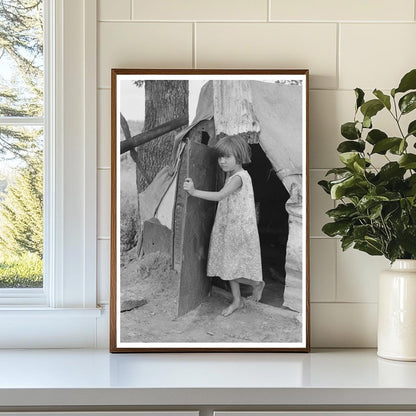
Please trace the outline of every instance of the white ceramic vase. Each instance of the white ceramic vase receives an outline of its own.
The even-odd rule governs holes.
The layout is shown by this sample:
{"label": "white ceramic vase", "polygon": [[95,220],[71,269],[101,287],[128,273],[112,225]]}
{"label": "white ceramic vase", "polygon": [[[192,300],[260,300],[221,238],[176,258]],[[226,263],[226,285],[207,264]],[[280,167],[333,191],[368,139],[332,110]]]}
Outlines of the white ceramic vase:
{"label": "white ceramic vase", "polygon": [[378,356],[388,359],[406,361],[416,361],[416,260],[397,260],[392,264],[390,269],[382,272],[379,279],[378,325]]}

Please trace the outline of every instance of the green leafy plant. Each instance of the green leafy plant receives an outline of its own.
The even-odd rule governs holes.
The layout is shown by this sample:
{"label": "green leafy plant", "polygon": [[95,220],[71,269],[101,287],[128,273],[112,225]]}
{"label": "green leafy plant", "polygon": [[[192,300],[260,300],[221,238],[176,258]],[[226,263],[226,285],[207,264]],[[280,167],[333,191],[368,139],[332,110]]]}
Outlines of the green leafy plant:
{"label": "green leafy plant", "polygon": [[7,288],[37,288],[43,286],[43,261],[34,253],[25,252],[24,254],[19,256],[13,255],[7,255],[5,256],[0,254],[0,289]]}
{"label": "green leafy plant", "polygon": [[[332,237],[340,236],[343,250],[352,247],[372,255],[382,255],[392,262],[398,259],[416,259],[416,156],[415,152],[416,120],[404,122],[402,117],[416,110],[416,69],[413,69],[402,78],[397,88],[393,88],[389,95],[376,88],[373,92],[374,97],[366,102],[364,90],[355,88],[356,99],[354,120],[343,124],[341,128],[341,134],[346,140],[340,143],[337,149],[343,166],[329,170],[326,175],[335,175],[335,180],[323,180],[318,183],[334,200],[339,201],[336,207],[326,213],[333,221],[324,225],[322,229],[325,234]],[[395,122],[395,132],[390,134],[373,127],[373,117],[381,111],[387,111]],[[386,160],[383,166],[374,161],[380,156]]]}

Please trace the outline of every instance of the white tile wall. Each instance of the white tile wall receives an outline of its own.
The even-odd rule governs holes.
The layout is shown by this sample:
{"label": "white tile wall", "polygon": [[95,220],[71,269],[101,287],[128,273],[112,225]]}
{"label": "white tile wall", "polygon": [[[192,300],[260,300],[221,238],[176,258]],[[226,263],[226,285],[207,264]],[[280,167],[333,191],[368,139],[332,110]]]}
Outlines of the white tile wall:
{"label": "white tile wall", "polygon": [[196,1],[182,0],[153,0],[150,2],[147,0],[133,0],[133,18],[137,20],[196,20],[200,21],[213,20],[246,20],[248,21],[259,20],[267,21],[268,0],[265,0],[200,0]]}
{"label": "white tile wall", "polygon": [[337,246],[337,269],[336,273],[337,279],[337,285],[336,300],[340,302],[377,302],[378,288],[378,276],[381,271],[389,268],[389,261],[381,256],[371,256],[357,250],[347,250],[343,252],[339,243]]}
{"label": "white tile wall", "polygon": [[310,239],[310,269],[311,297],[311,302],[335,302],[336,298],[336,255],[338,242],[336,239],[316,238]]}
{"label": "white tile wall", "polygon": [[[98,45],[98,126],[99,134],[98,155],[98,273],[98,299],[105,304],[109,301],[110,211],[110,71],[111,67],[152,68],[309,68],[311,79],[310,104],[310,145],[309,160],[310,176],[311,334],[313,347],[372,347],[376,345],[377,316],[377,274],[389,264],[385,259],[350,250],[342,253],[337,239],[330,239],[320,231],[327,219],[324,212],[335,205],[316,183],[323,178],[326,170],[339,164],[336,148],[340,140],[340,125],[354,118],[354,87],[361,87],[369,96],[374,88],[389,90],[397,85],[402,75],[416,65],[415,0],[339,0],[335,2],[330,0],[258,0],[201,1],[173,0],[121,0],[116,2],[109,0],[99,0]],[[394,124],[386,112],[374,118],[375,127],[390,132]],[[407,118],[402,120],[405,128],[411,119]]]}
{"label": "white tile wall", "polygon": [[99,239],[97,242],[97,274],[98,278],[97,287],[97,300],[99,304],[106,304],[109,302],[110,294],[110,278],[109,280],[110,272],[110,239]]}
{"label": "white tile wall", "polygon": [[111,204],[111,169],[99,169],[97,175],[98,203],[97,223],[98,237],[101,238],[110,238],[110,226]]}
{"label": "white tile wall", "polygon": [[[272,23],[202,23],[197,25],[196,32],[196,64],[198,68],[307,68],[311,69],[310,80],[312,88],[335,88],[337,83],[336,74],[337,64],[336,60],[337,32],[336,24],[328,23],[311,25],[302,23],[292,24],[284,23],[280,24]],[[319,59],[317,59],[317,45],[319,45]]]}
{"label": "white tile wall", "polygon": [[318,303],[316,302],[311,304],[311,344],[315,347],[349,347],[353,348],[364,347],[375,347],[377,340],[377,304],[355,303]]}
{"label": "white tile wall", "polygon": [[309,168],[327,169],[341,165],[336,149],[342,138],[340,131],[340,125],[344,122],[353,121],[354,115],[355,94],[354,91],[318,90],[312,90],[310,93],[310,129]]}
{"label": "white tile wall", "polygon": [[118,1],[110,0],[98,0],[98,20],[130,20],[131,16],[131,0],[116,0]]}
{"label": "white tile wall", "polygon": [[414,0],[398,0],[394,1],[386,0],[368,0],[364,1],[360,0],[339,1],[327,0],[316,0],[312,1],[308,0],[271,0],[271,18],[274,20],[303,20],[312,21],[316,20],[343,21],[347,20],[360,21],[413,21],[414,13]]}
{"label": "white tile wall", "polygon": [[401,76],[416,66],[416,27],[415,23],[407,24],[377,24],[340,24],[340,87],[350,89],[358,86],[372,90],[376,87],[380,89],[389,89],[398,86]]}
{"label": "white tile wall", "polygon": [[111,89],[102,89],[98,91],[97,105],[98,103],[98,125],[97,127],[99,138],[97,145],[97,160],[98,166],[107,168],[111,167]]}
{"label": "white tile wall", "polygon": [[100,22],[98,28],[99,34],[98,55],[98,85],[102,88],[110,88],[111,68],[192,68],[192,50],[193,38],[192,23],[170,23]]}

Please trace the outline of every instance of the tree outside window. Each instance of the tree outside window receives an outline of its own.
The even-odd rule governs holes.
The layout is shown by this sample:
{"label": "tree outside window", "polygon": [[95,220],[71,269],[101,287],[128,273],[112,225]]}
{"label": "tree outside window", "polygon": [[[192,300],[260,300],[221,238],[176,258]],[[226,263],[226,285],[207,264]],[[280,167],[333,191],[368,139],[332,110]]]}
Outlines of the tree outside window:
{"label": "tree outside window", "polygon": [[44,103],[43,2],[39,0],[0,0],[0,288],[34,288],[43,286],[43,189]]}

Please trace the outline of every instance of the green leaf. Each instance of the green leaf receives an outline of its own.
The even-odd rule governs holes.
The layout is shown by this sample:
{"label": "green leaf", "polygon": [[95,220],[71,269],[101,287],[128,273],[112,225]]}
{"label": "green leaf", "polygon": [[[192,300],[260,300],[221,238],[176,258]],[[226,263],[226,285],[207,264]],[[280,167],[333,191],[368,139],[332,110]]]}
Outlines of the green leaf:
{"label": "green leaf", "polygon": [[339,199],[343,196],[345,191],[348,187],[349,186],[353,186],[356,180],[353,175],[351,177],[346,179],[344,178],[337,183],[333,183],[333,186],[331,187],[330,194],[332,199]]}
{"label": "green leaf", "polygon": [[[406,178],[405,182],[408,188],[407,193],[406,191],[406,196],[415,196],[416,194],[416,174],[414,174],[407,178]],[[416,221],[415,222],[416,224]]]}
{"label": "green leaf", "polygon": [[367,116],[364,116],[363,123],[362,121],[363,128],[372,128],[372,124],[371,117]]}
{"label": "green leaf", "polygon": [[352,234],[355,240],[360,240],[364,241],[366,236],[373,233],[373,230],[371,226],[369,225],[359,225],[354,227]]}
{"label": "green leaf", "polygon": [[390,98],[389,96],[384,94],[381,90],[374,89],[373,94],[381,101],[385,108],[386,107],[389,111],[391,108],[391,103]]}
{"label": "green leaf", "polygon": [[355,172],[362,174],[365,172],[366,164],[366,160],[362,158],[360,158],[353,162],[353,168]]}
{"label": "green leaf", "polygon": [[340,204],[335,208],[327,211],[326,213],[327,215],[335,220],[343,219],[348,218],[352,216],[357,212],[355,207],[353,204],[349,203],[350,204]]}
{"label": "green leaf", "polygon": [[331,188],[331,199],[338,200],[344,196],[348,196],[351,200],[353,196],[357,195],[361,196],[368,191],[365,188],[366,182],[362,181],[358,176],[351,176],[351,177],[340,180],[342,181],[337,181],[337,183],[331,182],[334,184]]}
{"label": "green leaf", "polygon": [[361,137],[361,133],[360,132],[358,128],[357,130],[357,123],[355,122],[348,122],[341,125],[341,135],[347,139],[350,140],[355,140]]}
{"label": "green leaf", "polygon": [[400,92],[404,93],[405,92],[412,89],[416,89],[416,69],[412,69],[411,71],[404,75],[400,82],[399,87],[395,89],[395,93]]}
{"label": "green leaf", "polygon": [[416,169],[416,155],[414,154],[408,153],[410,154],[406,154],[401,157],[398,162],[400,166],[401,167],[407,169]]}
{"label": "green leaf", "polygon": [[399,107],[402,114],[406,114],[412,111],[416,108],[416,92],[411,92],[403,96],[399,101]]}
{"label": "green leaf", "polygon": [[383,109],[384,107],[383,103],[381,102],[377,99],[373,99],[366,102],[360,107],[361,111],[365,118],[370,118],[376,115],[379,111]]}
{"label": "green leaf", "polygon": [[399,235],[398,240],[399,245],[406,251],[412,254],[416,254],[416,226],[412,226],[407,228]]}
{"label": "green leaf", "polygon": [[390,178],[396,177],[402,179],[406,171],[405,169],[400,167],[399,163],[395,162],[389,162],[382,167],[379,172],[378,175],[381,181],[388,181],[392,179]]}
{"label": "green leaf", "polygon": [[346,167],[342,167],[344,168],[335,168],[331,169],[326,172],[326,176],[331,175],[329,174],[344,175],[347,173],[350,173],[351,171],[352,170]]}
{"label": "green leaf", "polygon": [[399,153],[399,155],[403,154],[404,150],[406,150],[406,149],[408,145],[406,140],[404,139],[403,138],[400,144],[399,149],[398,155]]}
{"label": "green leaf", "polygon": [[394,137],[389,137],[379,141],[375,144],[371,153],[374,154],[385,154],[387,150],[388,150],[395,146],[399,147],[401,143],[402,139]]}
{"label": "green leaf", "polygon": [[370,219],[374,220],[380,217],[382,212],[383,206],[380,202],[379,204],[377,204],[371,208],[370,209],[370,216],[369,214]]}
{"label": "green leaf", "polygon": [[402,155],[406,149],[407,149],[408,145],[407,141],[405,139],[401,139],[400,143],[393,146],[389,149],[390,153],[397,155]]}
{"label": "green leaf", "polygon": [[325,224],[322,228],[322,231],[327,235],[331,237],[336,237],[334,236],[339,235],[341,236],[346,235],[352,224],[348,221],[340,221],[338,222],[329,223]]}
{"label": "green leaf", "polygon": [[[367,253],[367,254],[375,256],[383,254],[381,250],[381,246],[377,247],[378,246],[375,246],[369,242],[356,242],[354,246],[354,248]],[[371,242],[374,243],[374,240]]]}
{"label": "green leaf", "polygon": [[395,218],[396,218],[400,209],[398,203],[391,203],[393,204],[386,205],[386,208],[384,213],[384,217],[385,221],[390,221],[396,222]]}
{"label": "green leaf", "polygon": [[367,136],[366,141],[373,145],[374,145],[381,140],[387,138],[388,136],[386,133],[382,131],[377,129],[370,130]]}
{"label": "green leaf", "polygon": [[352,246],[354,242],[354,238],[352,236],[346,235],[348,236],[343,236],[341,240],[341,246],[343,251],[344,251]]}
{"label": "green leaf", "polygon": [[357,140],[359,141],[347,141],[341,142],[339,146],[337,147],[337,151],[341,153],[349,152],[353,151],[362,152],[365,150],[365,142],[361,140]]}
{"label": "green leaf", "polygon": [[412,135],[416,137],[416,120],[415,120],[411,122],[408,127],[408,135]]}
{"label": "green leaf", "polygon": [[346,152],[339,155],[339,158],[342,163],[349,167],[352,167],[355,161],[360,158],[358,153],[356,152]]}
{"label": "green leaf", "polygon": [[387,253],[386,257],[391,261],[395,261],[398,258],[402,258],[403,254],[403,253],[397,240],[398,239],[394,239],[390,241],[389,242],[387,246]]}
{"label": "green leaf", "polygon": [[322,180],[318,182],[318,185],[320,185],[326,193],[330,194],[330,185],[329,181],[323,180]]}
{"label": "green leaf", "polygon": [[364,102],[364,96],[365,94],[363,90],[359,88],[355,88],[354,91],[355,91],[356,99],[356,111],[358,111],[358,110]]}
{"label": "green leaf", "polygon": [[364,195],[361,199],[357,205],[357,209],[358,209],[363,212],[376,205],[380,202],[385,201],[390,201],[388,200],[390,199],[385,196],[377,195]]}
{"label": "green leaf", "polygon": [[413,174],[407,178],[406,181],[409,185],[409,186],[413,186],[416,185],[416,174]]}

